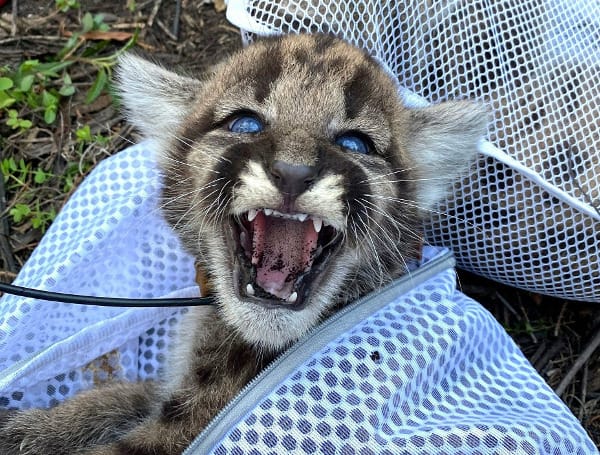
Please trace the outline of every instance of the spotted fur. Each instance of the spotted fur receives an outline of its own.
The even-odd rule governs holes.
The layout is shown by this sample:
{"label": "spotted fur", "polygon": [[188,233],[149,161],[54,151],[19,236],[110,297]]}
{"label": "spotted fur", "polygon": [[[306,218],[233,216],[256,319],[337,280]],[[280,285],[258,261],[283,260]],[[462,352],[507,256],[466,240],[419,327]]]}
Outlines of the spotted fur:
{"label": "spotted fur", "polygon": [[[132,55],[123,57],[117,77],[128,118],[158,147],[164,179],[161,209],[189,252],[206,266],[215,288],[218,307],[191,309],[184,322],[164,380],[157,384],[115,385],[85,393],[49,411],[28,411],[6,419],[0,425],[0,452],[4,454],[179,454],[227,401],[271,360],[330,313],[406,272],[407,262],[419,256],[421,219],[446,193],[448,184],[468,168],[485,125],[483,110],[470,102],[454,102],[417,110],[405,109],[399,100],[395,83],[375,60],[362,51],[334,37],[301,35],[261,40],[231,57],[202,81],[177,75]],[[281,267],[286,278],[278,295],[260,287],[275,273],[261,264],[276,253],[289,262]],[[232,122],[247,115],[258,121],[262,130],[250,134],[232,131]],[[339,138],[346,134],[358,137],[369,153],[360,153],[340,144]],[[288,246],[259,244],[263,237],[274,244],[286,240],[308,250],[288,254]],[[304,221],[271,218],[272,209],[286,216],[307,217]]]}

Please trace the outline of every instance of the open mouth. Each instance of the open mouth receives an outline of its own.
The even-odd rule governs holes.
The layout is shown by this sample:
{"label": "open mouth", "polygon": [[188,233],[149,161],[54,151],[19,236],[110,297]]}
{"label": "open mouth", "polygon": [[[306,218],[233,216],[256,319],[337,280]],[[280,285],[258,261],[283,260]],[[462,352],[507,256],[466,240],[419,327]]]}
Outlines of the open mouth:
{"label": "open mouth", "polygon": [[236,255],[238,259],[235,274],[239,295],[267,306],[285,306],[295,309],[301,309],[315,284],[323,273],[328,263],[341,244],[341,233],[321,218],[302,213],[281,213],[271,208],[249,210],[241,218],[233,221],[234,235],[236,242]]}

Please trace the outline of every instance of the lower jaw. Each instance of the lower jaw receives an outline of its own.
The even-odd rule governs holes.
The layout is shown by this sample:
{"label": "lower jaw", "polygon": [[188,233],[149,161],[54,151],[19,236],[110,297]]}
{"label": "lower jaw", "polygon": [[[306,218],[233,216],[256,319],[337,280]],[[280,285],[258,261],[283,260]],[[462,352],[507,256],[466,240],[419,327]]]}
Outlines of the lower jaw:
{"label": "lower jaw", "polygon": [[[282,309],[296,311],[302,310],[306,305],[309,299],[307,294],[301,285],[297,291],[298,295],[296,302],[287,302],[274,296],[270,298],[257,295],[248,295],[244,288],[250,283],[255,283],[251,276],[251,273],[243,266],[239,265],[239,258],[234,262],[233,276],[233,280],[236,296],[242,301],[258,305],[270,309]],[[257,294],[260,293],[268,294],[265,290],[255,289]],[[259,286],[254,284],[254,288]]]}

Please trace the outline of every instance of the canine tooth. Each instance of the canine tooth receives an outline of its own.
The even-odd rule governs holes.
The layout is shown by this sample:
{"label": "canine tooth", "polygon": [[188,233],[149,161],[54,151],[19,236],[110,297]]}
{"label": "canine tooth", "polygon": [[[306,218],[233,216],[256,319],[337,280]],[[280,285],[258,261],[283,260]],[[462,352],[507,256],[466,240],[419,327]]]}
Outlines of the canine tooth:
{"label": "canine tooth", "polygon": [[274,212],[273,209],[269,209],[265,208],[264,211],[265,215],[267,216],[271,216],[273,213]]}
{"label": "canine tooth", "polygon": [[254,209],[252,209],[248,211],[248,221],[253,221],[256,217],[258,213],[258,211]]}
{"label": "canine tooth", "polygon": [[300,222],[304,222],[307,219],[308,215],[304,213],[300,213],[296,215],[296,217]]}
{"label": "canine tooth", "polygon": [[313,217],[312,219],[315,231],[318,233],[319,233],[321,229],[323,224],[323,220],[322,219],[317,217]]}
{"label": "canine tooth", "polygon": [[291,303],[295,303],[297,299],[298,295],[297,292],[294,292],[288,297],[287,302]]}
{"label": "canine tooth", "polygon": [[246,290],[247,294],[252,296],[255,295],[255,291],[252,284],[250,283],[248,283],[246,287]]}

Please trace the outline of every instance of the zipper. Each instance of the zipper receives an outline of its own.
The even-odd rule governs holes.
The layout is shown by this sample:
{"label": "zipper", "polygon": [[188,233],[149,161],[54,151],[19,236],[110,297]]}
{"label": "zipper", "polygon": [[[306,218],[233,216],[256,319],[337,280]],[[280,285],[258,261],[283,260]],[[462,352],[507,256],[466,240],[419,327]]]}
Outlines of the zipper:
{"label": "zipper", "polygon": [[228,431],[256,406],[264,397],[296,370],[297,366],[309,359],[314,353],[388,304],[395,298],[408,292],[438,274],[455,266],[455,260],[451,251],[445,250],[429,261],[379,290],[369,294],[342,309],[316,327],[292,346],[281,354],[253,379],[224,407],[187,448],[182,455],[204,455],[210,452],[217,443],[221,441]]}

